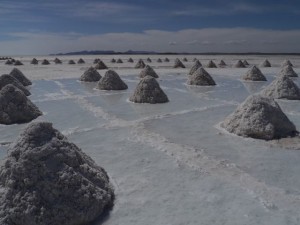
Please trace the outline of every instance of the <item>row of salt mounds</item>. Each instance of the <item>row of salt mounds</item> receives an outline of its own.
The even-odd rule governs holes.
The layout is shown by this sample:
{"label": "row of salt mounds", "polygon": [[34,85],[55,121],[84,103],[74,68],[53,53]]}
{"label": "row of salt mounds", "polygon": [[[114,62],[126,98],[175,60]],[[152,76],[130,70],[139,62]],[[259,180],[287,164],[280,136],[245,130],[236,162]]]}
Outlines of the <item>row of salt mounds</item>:
{"label": "row of salt mounds", "polygon": [[15,68],[10,72],[9,76],[10,75],[19,81],[23,86],[27,86],[32,85],[32,83],[19,69]]}
{"label": "row of salt mounds", "polygon": [[236,68],[245,68],[246,67],[242,61],[240,60],[238,60],[234,66]]}
{"label": "row of salt mounds", "polygon": [[202,67],[200,67],[190,76],[188,78],[187,84],[190,85],[207,86],[212,86],[216,85],[215,81],[213,79],[207,71]]}
{"label": "row of salt mounds", "polygon": [[298,74],[296,73],[291,65],[287,65],[283,67],[279,74],[281,76],[297,77],[298,77]]}
{"label": "row of salt mounds", "polygon": [[297,85],[287,76],[278,76],[274,81],[263,90],[262,90],[261,94],[264,96],[273,98],[278,99],[283,99],[281,98],[292,100],[300,100],[300,91]]}
{"label": "row of salt mounds", "polygon": [[88,82],[96,82],[100,80],[101,78],[101,76],[94,67],[91,67],[87,69],[82,75],[79,80],[81,81]]}
{"label": "row of salt mounds", "polygon": [[135,68],[144,68],[146,66],[143,60],[141,59],[139,59],[139,60],[135,66]]}
{"label": "row of salt mounds", "polygon": [[140,72],[139,77],[142,78],[146,77],[147,76],[151,76],[155,78],[158,78],[159,77],[152,67],[148,65],[146,65],[146,67]]}
{"label": "row of salt mounds", "polygon": [[271,67],[271,64],[266,58],[261,64],[260,66],[263,67]]}
{"label": "row of salt mounds", "polygon": [[8,125],[18,123],[26,123],[31,121],[42,115],[42,113],[38,108],[38,107],[31,102],[22,91],[13,85],[12,84],[8,84],[0,90],[0,124],[4,124]]}
{"label": "row of salt mounds", "polygon": [[230,115],[221,123],[221,127],[225,128],[228,131],[235,134],[240,136],[268,140],[277,139],[290,136],[294,136],[298,134],[295,126],[288,118],[283,112],[278,104],[273,98],[268,98],[258,95],[251,95]]}
{"label": "row of salt mounds", "polygon": [[176,57],[173,68],[185,68],[185,65],[177,58]]}
{"label": "row of salt mounds", "polygon": [[20,81],[10,75],[6,74],[0,76],[0,90],[6,86],[6,85],[11,84],[13,85],[19,89],[27,96],[29,96],[31,93],[24,87]]}
{"label": "row of salt mounds", "polygon": [[60,132],[53,128],[51,123],[42,122],[40,123],[32,123],[27,127],[9,150],[8,154],[1,165],[0,182],[0,224],[5,225],[48,225],[52,224],[63,225],[70,225],[89,224],[113,206],[114,196],[114,191],[105,170],[99,166],[88,156],[74,144],[69,142]]}
{"label": "row of salt mounds", "polygon": [[254,66],[249,70],[248,70],[246,74],[243,76],[243,80],[260,81],[267,81],[266,77],[263,74],[260,70],[260,69],[255,66]]}
{"label": "row of salt mounds", "polygon": [[98,89],[103,90],[124,90],[128,89],[128,88],[127,84],[123,82],[123,81],[120,77],[116,72],[112,70],[108,70],[105,74],[100,80],[98,83]]}
{"label": "row of salt mounds", "polygon": [[188,74],[188,75],[192,75],[198,68],[202,67],[202,65],[200,61],[198,60],[196,60],[190,70]]}
{"label": "row of salt mounds", "polygon": [[160,87],[159,84],[154,77],[148,75],[141,79],[136,88],[133,95],[131,96],[129,100],[136,103],[148,103],[152,104],[161,103],[165,103],[169,101],[167,96]]}
{"label": "row of salt mounds", "polygon": [[108,68],[103,61],[100,60],[96,62],[98,63],[95,65],[95,69],[99,70],[108,69]]}

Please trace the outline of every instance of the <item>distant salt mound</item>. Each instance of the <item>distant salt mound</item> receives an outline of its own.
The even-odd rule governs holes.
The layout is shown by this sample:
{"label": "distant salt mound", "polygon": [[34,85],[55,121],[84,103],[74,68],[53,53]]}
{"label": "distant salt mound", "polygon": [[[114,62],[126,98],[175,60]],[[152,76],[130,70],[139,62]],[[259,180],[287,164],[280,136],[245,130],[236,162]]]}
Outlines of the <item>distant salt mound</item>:
{"label": "distant salt mound", "polygon": [[38,64],[38,60],[35,58],[33,58],[30,63],[30,64],[35,65],[37,65]]}
{"label": "distant salt mound", "polygon": [[101,61],[99,58],[95,58],[97,59],[94,59],[93,64],[96,64]]}
{"label": "distant salt mound", "polygon": [[113,57],[110,62],[112,63],[116,63],[116,61]]}
{"label": "distant salt mound", "polygon": [[250,65],[247,60],[243,60],[243,64],[246,66],[249,66]]}
{"label": "distant salt mound", "polygon": [[211,86],[216,85],[215,81],[213,79],[207,71],[202,67],[200,67],[190,76],[188,78],[187,84],[190,85],[207,86]]}
{"label": "distant salt mound", "polygon": [[236,68],[245,68],[246,67],[241,60],[238,60],[234,66]]}
{"label": "distant salt mound", "polygon": [[266,77],[263,74],[260,70],[260,69],[255,66],[253,66],[243,77],[244,80],[259,81],[267,81]]}
{"label": "distant salt mound", "polygon": [[[0,124],[3,124],[7,125],[19,123],[26,123],[31,121],[42,115],[42,112],[26,97],[22,91],[12,84],[5,85],[0,91]],[[1,213],[1,206],[0,208],[0,215]]]}
{"label": "distant salt mound", "polygon": [[271,64],[266,58],[261,64],[260,66],[263,67],[271,67]]}
{"label": "distant salt mound", "polygon": [[97,61],[99,62],[95,65],[95,69],[99,70],[108,69],[108,68],[104,63],[104,62],[100,60],[101,61]]}
{"label": "distant salt mound", "polygon": [[118,63],[123,63],[123,62],[120,58],[115,62]]}
{"label": "distant salt mound", "polygon": [[293,67],[293,64],[289,61],[291,60],[284,60],[282,64],[282,67],[288,66],[288,65]]}
{"label": "distant salt mound", "polygon": [[186,57],[184,58],[183,59],[184,62],[188,62],[187,58]]}
{"label": "distant salt mound", "polygon": [[167,57],[166,59],[165,57],[164,62],[169,62],[170,61]]}
{"label": "distant salt mound", "polygon": [[15,67],[16,66],[23,65],[23,63],[21,61],[17,60],[14,62]]}
{"label": "distant salt mound", "polygon": [[185,68],[185,65],[177,58],[176,57],[175,62],[173,68]]}
{"label": "distant salt mound", "polygon": [[294,136],[298,133],[295,126],[287,117],[282,111],[280,107],[273,98],[269,98],[263,97],[259,95],[251,95],[230,115],[221,123],[221,126],[230,132],[240,136],[268,140],[277,139],[290,136]]}
{"label": "distant salt mound", "polygon": [[135,90],[133,95],[130,97],[130,101],[137,103],[148,103],[152,104],[161,103],[165,103],[169,101],[167,96],[160,87],[159,84],[154,77],[150,76],[145,76],[138,84]]}
{"label": "distant salt mound", "polygon": [[158,78],[159,77],[152,67],[148,65],[146,65],[146,67],[140,72],[139,77],[142,78],[146,77],[147,76],[151,76],[155,78]]}
{"label": "distant salt mound", "polygon": [[19,69],[15,68],[10,72],[9,76],[10,75],[19,81],[23,86],[27,86],[32,85],[32,83]]}
{"label": "distant salt mound", "polygon": [[12,61],[8,59],[5,63],[7,65],[12,65],[14,63]]}
{"label": "distant salt mound", "polygon": [[91,67],[89,68],[88,68],[80,78],[80,81],[87,82],[96,82],[100,80],[101,79],[101,75],[99,74],[95,68]]}
{"label": "distant salt mound", "polygon": [[11,61],[13,63],[17,62],[16,61],[16,60],[12,58]]}
{"label": "distant salt mound", "polygon": [[100,80],[98,83],[98,88],[101,90],[124,90],[128,89],[128,88],[127,84],[125,84],[118,74],[114,71],[112,70],[108,70],[105,74]]}
{"label": "distant salt mound", "polygon": [[147,58],[146,61],[150,63],[153,61],[149,58]]}
{"label": "distant salt mound", "polygon": [[144,68],[146,66],[143,60],[141,59],[139,59],[139,60],[135,66],[135,68]]}
{"label": "distant salt mound", "polygon": [[298,74],[296,73],[291,65],[287,65],[283,67],[279,74],[279,76],[285,76],[294,77],[298,77]]}
{"label": "distant salt mound", "polygon": [[220,60],[220,61],[218,65],[219,67],[223,67],[227,66],[225,62],[223,61],[225,60]]}
{"label": "distant salt mound", "polygon": [[56,58],[54,60],[55,65],[56,64],[62,64],[62,61],[60,59]]}
{"label": "distant salt mound", "polygon": [[69,60],[68,63],[69,64],[71,65],[76,64],[74,60]]}
{"label": "distant salt mound", "polygon": [[133,63],[134,61],[131,57],[130,59],[129,57],[128,62]]}
{"label": "distant salt mound", "polygon": [[269,97],[277,99],[282,99],[296,100],[300,100],[300,90],[298,86],[287,76],[278,76],[276,79],[261,92],[263,96]]}
{"label": "distant salt mound", "polygon": [[77,64],[85,64],[85,62],[81,57],[77,62]]}
{"label": "distant salt mound", "polygon": [[217,68],[216,64],[211,60],[210,60],[207,65],[207,68]]}
{"label": "distant salt mound", "polygon": [[158,63],[162,63],[162,62],[161,58],[158,58],[157,61]]}
{"label": "distant salt mound", "polygon": [[45,59],[40,63],[43,65],[49,65],[51,63],[46,59]]}
{"label": "distant salt mound", "polygon": [[30,94],[30,92],[23,86],[21,82],[20,82],[15,78],[10,75],[6,74],[0,76],[0,90],[6,86],[6,85],[11,84],[18,88],[20,90],[27,96],[31,95]]}
{"label": "distant salt mound", "polygon": [[105,170],[97,164],[79,148],[74,144],[68,141],[60,132],[53,128],[51,123],[41,122],[29,124],[10,149],[8,154],[1,165],[0,182],[0,224],[11,225],[55,225],[70,225],[89,224],[113,206],[114,196],[114,191]]}
{"label": "distant salt mound", "polygon": [[188,74],[191,75],[201,67],[202,67],[202,65],[200,61],[198,60],[196,60],[190,70]]}
{"label": "distant salt mound", "polygon": [[199,59],[195,58],[194,57],[193,62],[195,62]]}

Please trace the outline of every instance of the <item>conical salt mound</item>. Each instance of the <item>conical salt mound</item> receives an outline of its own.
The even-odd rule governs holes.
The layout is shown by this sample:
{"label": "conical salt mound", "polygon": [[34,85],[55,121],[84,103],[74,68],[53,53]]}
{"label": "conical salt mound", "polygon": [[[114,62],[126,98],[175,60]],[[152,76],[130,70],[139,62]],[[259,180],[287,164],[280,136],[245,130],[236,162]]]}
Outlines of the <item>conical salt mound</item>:
{"label": "conical salt mound", "polygon": [[129,57],[128,62],[133,63],[134,61],[131,57],[130,59]]}
{"label": "conical salt mound", "polygon": [[277,139],[290,136],[294,136],[298,133],[295,126],[287,117],[282,111],[280,107],[273,98],[269,98],[263,97],[259,95],[251,95],[230,115],[225,119],[221,126],[230,132],[240,136],[269,140],[273,139]]}
{"label": "conical salt mound", "polygon": [[16,60],[14,64],[14,65],[18,66],[19,65],[23,65],[23,63],[21,61],[17,60]]}
{"label": "conical salt mound", "polygon": [[167,57],[166,59],[165,57],[164,62],[169,62],[170,61]]}
{"label": "conical salt mound", "polygon": [[282,64],[282,67],[284,67],[288,65],[293,67],[293,64],[289,61],[291,60],[284,60]]}
{"label": "conical salt mound", "polygon": [[185,62],[188,62],[187,58],[183,58],[184,63]]}
{"label": "conical salt mound", "polygon": [[146,66],[142,59],[139,59],[139,60],[135,66],[135,68],[144,68]]}
{"label": "conical salt mound", "polygon": [[95,65],[95,69],[100,70],[104,69],[108,69],[108,68],[104,63],[104,62],[100,60],[101,61],[97,61],[99,62]]}
{"label": "conical salt mound", "polygon": [[7,65],[12,65],[14,63],[10,62],[12,61],[8,59],[5,63]]}
{"label": "conical salt mound", "polygon": [[158,78],[159,77],[152,67],[148,65],[146,65],[146,67],[140,72],[139,77],[142,78],[146,77],[147,76],[151,76],[155,78]]}
{"label": "conical salt mound", "polygon": [[297,77],[298,77],[298,74],[296,73],[291,65],[287,65],[283,67],[279,74],[281,76]]}
{"label": "conical salt mound", "polygon": [[157,83],[156,79],[151,76],[146,76],[139,82],[135,90],[133,95],[131,96],[129,100],[136,103],[148,103],[152,104],[161,103],[165,103],[169,101],[167,96],[160,87],[158,81]]}
{"label": "conical salt mound", "polygon": [[77,62],[77,64],[85,64],[85,62],[81,57]]}
{"label": "conical salt mound", "polygon": [[191,75],[199,68],[203,66],[202,65],[199,60],[196,60],[192,67],[191,68],[188,74]]}
{"label": "conical salt mound", "polygon": [[32,83],[19,69],[15,68],[10,72],[9,76],[10,75],[19,81],[23,86],[27,86],[32,85]]}
{"label": "conical salt mound", "polygon": [[[0,124],[5,124],[7,125],[19,123],[26,123],[31,121],[41,115],[43,113],[26,97],[22,91],[12,84],[8,84],[0,90]],[[1,206],[0,208],[0,215],[1,213]]]}
{"label": "conical salt mound", "polygon": [[241,60],[238,60],[234,66],[236,68],[245,68],[246,67]]}
{"label": "conical salt mound", "polygon": [[16,61],[16,60],[12,58],[11,61],[13,63],[17,62]]}
{"label": "conical salt mound", "polygon": [[115,62],[119,63],[123,63],[124,62],[120,59],[119,59]]}
{"label": "conical salt mound", "polygon": [[248,64],[247,60],[243,60],[243,64],[246,66],[249,66],[249,62]]}
{"label": "conical salt mound", "polygon": [[101,75],[99,74],[95,68],[91,67],[89,68],[88,68],[80,78],[80,81],[89,82],[96,82],[100,80],[101,79]]}
{"label": "conical salt mound", "polygon": [[264,81],[268,80],[266,78],[259,69],[255,66],[253,66],[243,77],[244,80],[259,81]]}
{"label": "conical salt mound", "polygon": [[124,90],[128,89],[128,88],[127,84],[124,83],[120,77],[116,72],[112,70],[108,70],[103,77],[102,77],[98,83],[98,88],[101,90]]}
{"label": "conical salt mound", "polygon": [[157,60],[158,63],[162,63],[162,61],[159,57]]}
{"label": "conical salt mound", "polygon": [[110,62],[112,63],[116,63],[116,61],[113,57],[113,60],[112,58]]}
{"label": "conical salt mound", "polygon": [[263,67],[271,67],[271,64],[266,58],[261,64],[260,66]]}
{"label": "conical salt mound", "polygon": [[175,62],[173,68],[185,68],[185,65],[177,58],[176,57]]}
{"label": "conical salt mound", "polygon": [[226,65],[226,63],[222,60],[220,60],[219,64],[217,65],[221,67],[225,67]]}
{"label": "conical salt mound", "polygon": [[23,86],[21,82],[20,82],[15,78],[10,75],[6,74],[0,76],[0,90],[4,87],[9,84],[11,84],[18,88],[20,90],[27,96],[31,95],[30,94],[30,92]]}
{"label": "conical salt mound", "polygon": [[187,84],[190,85],[207,86],[211,86],[216,85],[215,81],[213,79],[207,71],[202,67],[200,67],[190,76],[188,78]]}
{"label": "conical salt mound", "polygon": [[193,62],[195,62],[199,59],[195,58],[194,57]]}
{"label": "conical salt mound", "polygon": [[33,58],[30,63],[30,64],[37,65],[38,64],[38,60],[35,58]]}
{"label": "conical salt mound", "polygon": [[94,59],[93,64],[96,64],[101,61],[99,58],[95,58],[97,59]]}
{"label": "conical salt mound", "polygon": [[147,58],[146,61],[150,63],[153,61],[149,58]]}
{"label": "conical salt mound", "polygon": [[62,61],[60,59],[56,58],[54,60],[55,64],[62,64]]}
{"label": "conical salt mound", "polygon": [[263,96],[269,97],[277,99],[283,99],[281,98],[292,100],[300,100],[300,90],[296,84],[287,76],[278,76],[276,79],[261,92]]}
{"label": "conical salt mound", "polygon": [[43,65],[49,65],[51,63],[46,59],[45,59],[40,63]]}
{"label": "conical salt mound", "polygon": [[69,60],[68,63],[69,64],[71,65],[76,64],[74,60]]}
{"label": "conical salt mound", "polygon": [[207,68],[217,68],[216,64],[211,60],[210,60],[207,65]]}
{"label": "conical salt mound", "polygon": [[71,142],[57,130],[53,128],[51,123],[43,122],[29,124],[16,141],[9,151],[1,166],[0,181],[0,224],[11,225],[70,225],[89,224],[113,206],[114,196],[114,191],[105,170],[99,166],[87,155],[79,148]]}

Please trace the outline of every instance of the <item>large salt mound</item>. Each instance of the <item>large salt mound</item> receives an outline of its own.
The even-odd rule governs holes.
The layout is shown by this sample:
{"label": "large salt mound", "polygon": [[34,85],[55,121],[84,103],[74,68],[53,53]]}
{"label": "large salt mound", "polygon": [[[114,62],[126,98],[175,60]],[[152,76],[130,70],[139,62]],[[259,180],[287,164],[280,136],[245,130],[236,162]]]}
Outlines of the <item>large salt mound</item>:
{"label": "large salt mound", "polygon": [[255,66],[254,66],[249,70],[248,70],[246,74],[243,77],[244,80],[259,81],[265,81],[267,80],[265,76],[264,76],[260,70],[260,69]]}
{"label": "large salt mound", "polygon": [[153,104],[160,103],[164,103],[169,101],[167,96],[160,87],[159,84],[154,77],[150,76],[146,76],[139,82],[135,90],[133,95],[130,97],[130,101],[137,103],[149,103]]}
{"label": "large salt mound", "polygon": [[189,72],[189,75],[192,75],[195,71],[201,67],[202,67],[202,65],[200,61],[198,60],[196,60],[191,68]]}
{"label": "large salt mound", "polygon": [[146,77],[147,76],[151,76],[155,78],[158,78],[159,77],[152,67],[148,65],[146,65],[146,67],[140,72],[139,77],[142,78]]}
{"label": "large salt mound", "polygon": [[216,64],[211,60],[210,60],[207,65],[208,68],[217,68]]}
{"label": "large salt mound", "polygon": [[271,67],[271,64],[266,58],[261,64],[260,66],[263,67]]}
{"label": "large salt mound", "polygon": [[116,72],[112,70],[108,70],[103,77],[102,77],[98,83],[98,88],[101,90],[124,90],[128,89],[128,88],[127,84],[124,83],[120,77]]}
{"label": "large salt mound", "polygon": [[207,71],[202,67],[200,67],[190,76],[188,78],[187,84],[190,85],[208,86],[211,86],[216,85],[215,81],[213,79]]}
{"label": "large salt mound", "polygon": [[0,180],[0,224],[5,225],[78,225],[89,224],[101,215],[105,210],[109,209],[113,206],[114,192],[109,180],[109,178],[105,170],[99,166],[88,156],[74,144],[69,142],[60,132],[53,128],[51,123],[42,122],[40,123],[32,123],[27,127],[9,150],[9,154],[4,160],[1,167]]}
{"label": "large salt mound", "polygon": [[185,65],[177,58],[176,57],[173,68],[185,68]]}
{"label": "large salt mound", "polygon": [[296,73],[291,65],[287,65],[283,67],[279,74],[281,76],[297,77],[298,77],[298,74]]}
{"label": "large salt mound", "polygon": [[293,67],[293,64],[289,61],[291,60],[284,60],[282,64],[282,67],[288,66],[288,65]]}
{"label": "large salt mound", "polygon": [[10,75],[19,81],[23,86],[27,86],[32,85],[32,83],[19,69],[15,68],[10,72],[9,76]]}
{"label": "large salt mound", "polygon": [[108,68],[104,63],[104,62],[100,60],[100,62],[99,60],[95,66],[95,69],[100,70],[104,69],[108,69]]}
{"label": "large salt mound", "polygon": [[88,68],[80,78],[80,81],[89,82],[96,82],[100,80],[101,79],[101,75],[99,74],[95,68],[91,67],[89,68]]}
{"label": "large salt mound", "polygon": [[241,60],[238,60],[234,66],[236,68],[245,68],[246,67]]}
{"label": "large salt mound", "polygon": [[141,59],[139,59],[139,60],[135,66],[135,68],[144,68],[146,66],[143,60]]}
{"label": "large salt mound", "polygon": [[276,79],[261,92],[263,96],[270,97],[277,99],[286,98],[284,99],[295,100],[300,100],[300,91],[297,85],[287,76],[278,76]]}
{"label": "large salt mound", "polygon": [[282,111],[280,107],[273,98],[269,98],[263,97],[259,95],[251,95],[230,115],[221,123],[221,126],[230,132],[240,136],[267,140],[283,138],[283,137],[294,136],[298,133],[295,126],[287,117]]}
{"label": "large salt mound", "polygon": [[18,123],[26,123],[31,121],[36,118],[42,114],[36,106],[25,96],[23,92],[13,85],[12,84],[8,84],[0,90],[0,124],[6,124],[6,125]]}
{"label": "large salt mound", "polygon": [[0,90],[4,87],[9,84],[11,84],[18,88],[19,89],[27,96],[29,96],[31,93],[21,84],[23,83],[21,83],[15,78],[10,75],[6,74],[0,76]]}

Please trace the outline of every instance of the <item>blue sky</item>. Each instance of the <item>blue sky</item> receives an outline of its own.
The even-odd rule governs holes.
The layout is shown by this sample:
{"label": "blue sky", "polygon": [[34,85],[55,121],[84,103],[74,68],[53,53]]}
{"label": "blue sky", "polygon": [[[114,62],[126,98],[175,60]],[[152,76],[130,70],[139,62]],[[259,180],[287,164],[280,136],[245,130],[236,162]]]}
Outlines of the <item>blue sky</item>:
{"label": "blue sky", "polygon": [[9,54],[45,54],[70,51],[91,50],[108,50],[125,51],[129,49],[138,50],[201,52],[242,52],[249,51],[272,52],[300,52],[300,0],[275,1],[265,0],[233,0],[229,1],[221,0],[155,0],[151,1],[125,0],[100,1],[96,0],[63,0],[43,1],[39,0],[24,1],[18,0],[10,1],[0,0],[0,55]]}

